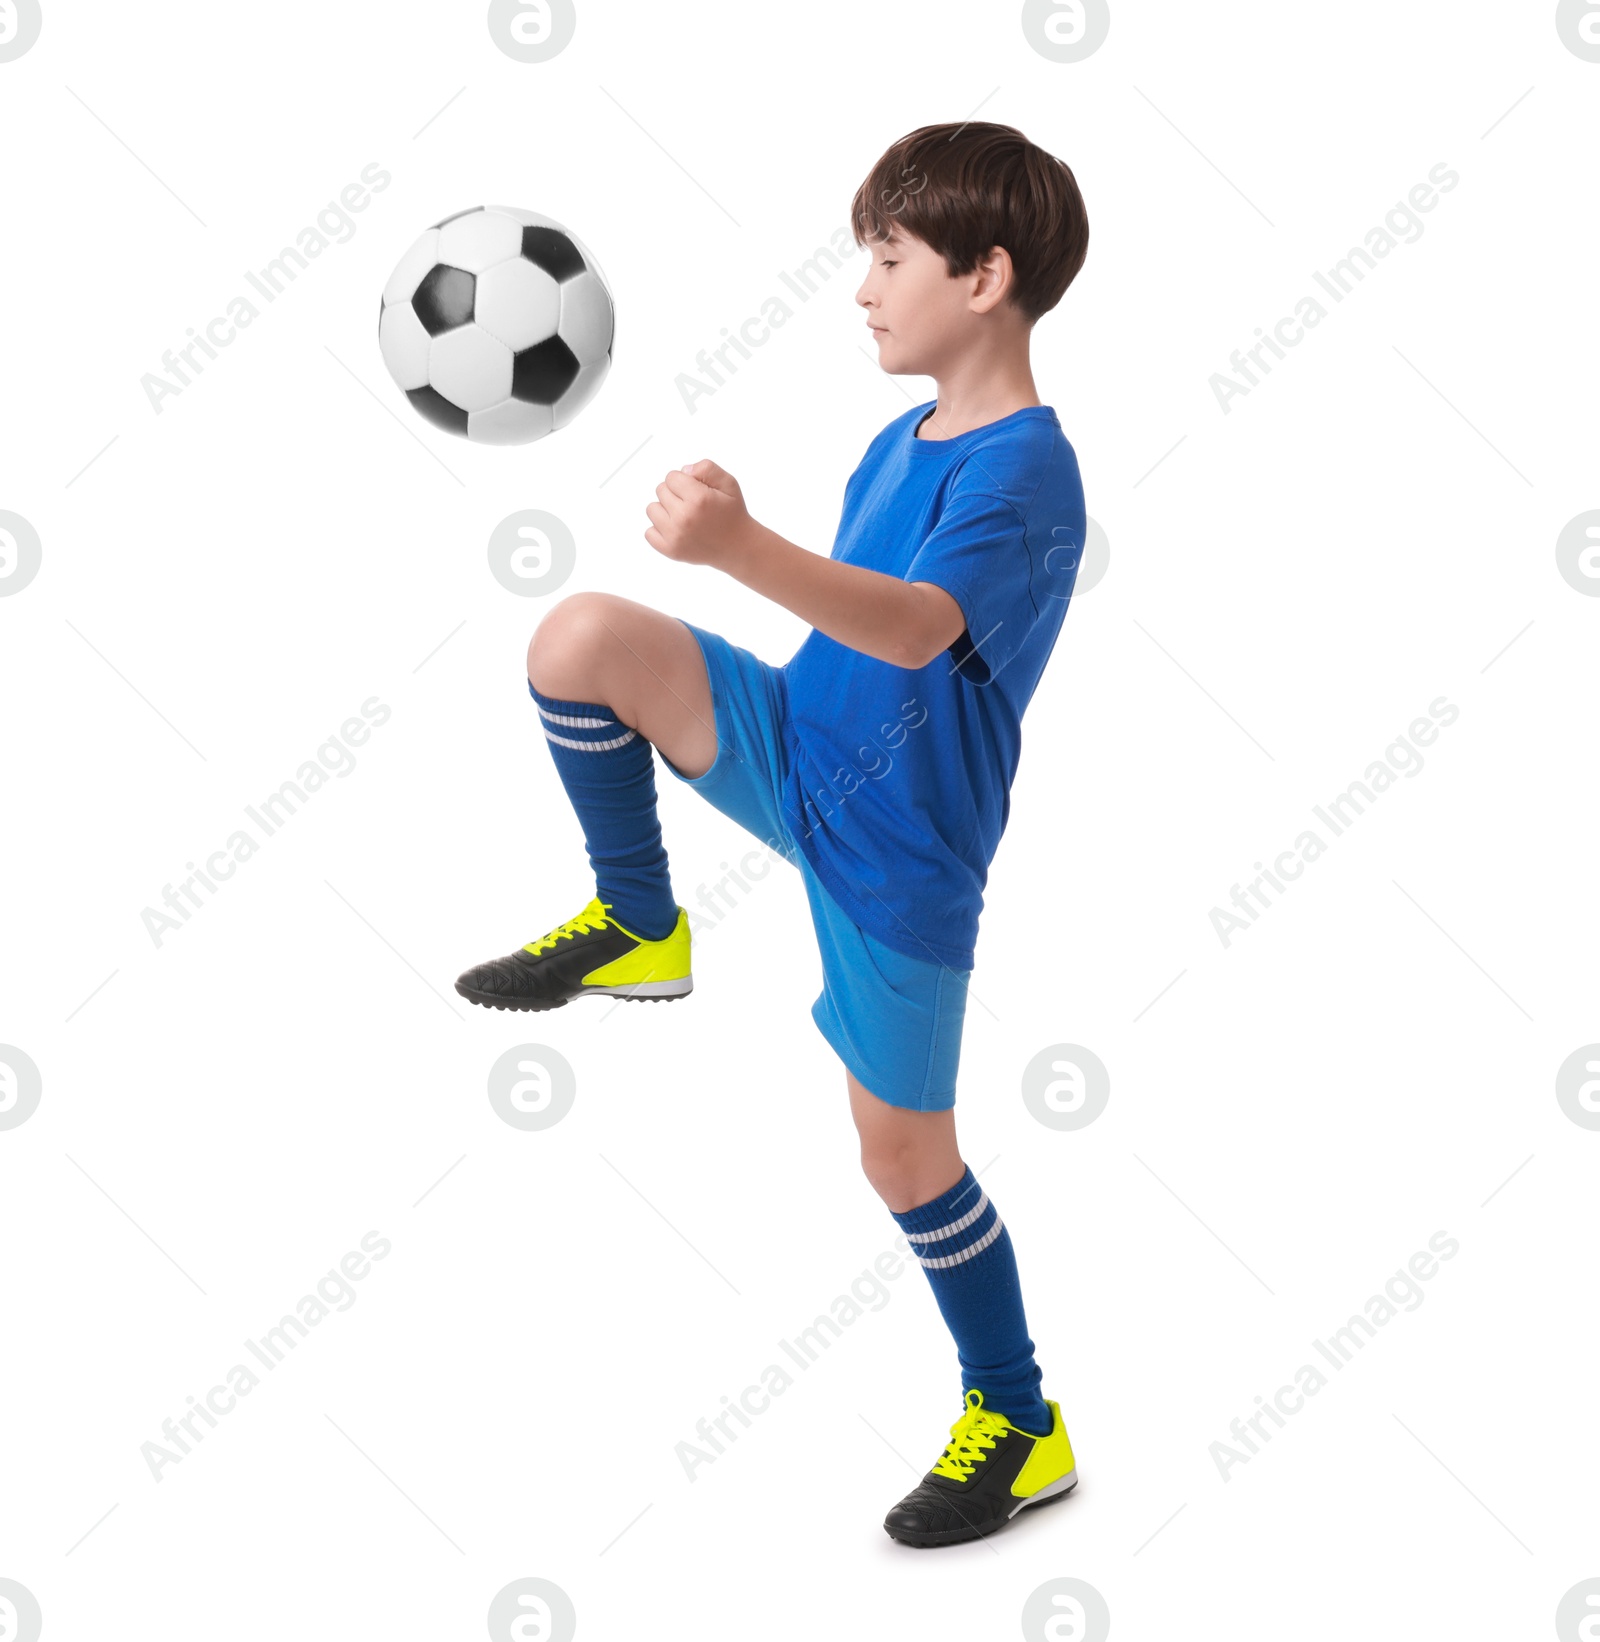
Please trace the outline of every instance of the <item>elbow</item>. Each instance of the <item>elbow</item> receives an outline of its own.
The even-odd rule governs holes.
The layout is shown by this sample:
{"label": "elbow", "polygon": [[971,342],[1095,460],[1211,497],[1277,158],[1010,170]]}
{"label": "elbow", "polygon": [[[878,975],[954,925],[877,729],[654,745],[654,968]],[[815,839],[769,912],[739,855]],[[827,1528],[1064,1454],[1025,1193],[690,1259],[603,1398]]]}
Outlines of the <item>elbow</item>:
{"label": "elbow", "polygon": [[966,629],[965,613],[958,601],[945,589],[933,583],[913,583],[913,591],[921,597],[904,626],[900,638],[901,654],[897,664],[914,671],[927,667],[952,646]]}
{"label": "elbow", "polygon": [[937,634],[929,631],[928,623],[921,620],[906,620],[899,626],[893,637],[891,654],[884,657],[895,665],[910,671],[920,671],[936,658],[944,647]]}
{"label": "elbow", "polygon": [[923,635],[912,633],[899,636],[892,655],[886,658],[894,665],[906,670],[915,671],[921,670],[937,657],[939,650],[928,648],[931,642]]}

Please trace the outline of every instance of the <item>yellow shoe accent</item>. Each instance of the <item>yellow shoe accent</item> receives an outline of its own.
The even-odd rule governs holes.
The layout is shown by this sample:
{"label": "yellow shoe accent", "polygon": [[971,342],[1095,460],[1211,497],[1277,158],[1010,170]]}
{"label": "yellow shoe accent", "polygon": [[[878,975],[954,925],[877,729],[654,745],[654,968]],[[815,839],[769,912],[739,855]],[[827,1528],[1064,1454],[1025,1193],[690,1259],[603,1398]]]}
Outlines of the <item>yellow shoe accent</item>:
{"label": "yellow shoe accent", "polygon": [[[658,940],[648,940],[610,919],[611,924],[640,942],[636,949],[591,971],[582,978],[584,986],[617,986],[654,985],[688,979],[691,975],[691,942],[687,911],[679,906],[677,923],[669,935]],[[599,908],[602,919],[607,915],[597,897],[584,912]]]}
{"label": "yellow shoe accent", "polygon": [[1052,1416],[1052,1428],[1049,1435],[1037,1440],[1032,1451],[1012,1485],[1011,1493],[1021,1497],[1031,1496],[1053,1482],[1076,1471],[1075,1457],[1057,1402],[1045,1399]]}
{"label": "yellow shoe accent", "polygon": [[1075,1459],[1057,1403],[1045,1399],[1053,1420],[1050,1434],[1040,1437],[1015,1425],[1003,1413],[983,1407],[983,1393],[975,1388],[967,1393],[965,1411],[951,1428],[951,1440],[938,1461],[931,1468],[932,1472],[958,1482],[966,1482],[976,1464],[994,1447],[998,1436],[1009,1430],[1028,1438],[1034,1445],[1010,1489],[1013,1496],[1026,1498],[1075,1471]]}

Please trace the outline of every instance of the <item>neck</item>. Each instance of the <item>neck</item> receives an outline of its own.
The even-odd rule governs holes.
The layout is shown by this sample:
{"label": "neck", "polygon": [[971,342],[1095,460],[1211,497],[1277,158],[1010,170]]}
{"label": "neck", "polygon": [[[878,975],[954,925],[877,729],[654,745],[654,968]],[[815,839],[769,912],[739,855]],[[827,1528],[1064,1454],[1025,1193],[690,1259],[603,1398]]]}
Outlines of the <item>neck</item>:
{"label": "neck", "polygon": [[972,359],[946,374],[936,375],[937,401],[917,437],[950,438],[994,422],[1018,410],[1042,404],[1024,347],[1019,357],[998,364],[993,357]]}

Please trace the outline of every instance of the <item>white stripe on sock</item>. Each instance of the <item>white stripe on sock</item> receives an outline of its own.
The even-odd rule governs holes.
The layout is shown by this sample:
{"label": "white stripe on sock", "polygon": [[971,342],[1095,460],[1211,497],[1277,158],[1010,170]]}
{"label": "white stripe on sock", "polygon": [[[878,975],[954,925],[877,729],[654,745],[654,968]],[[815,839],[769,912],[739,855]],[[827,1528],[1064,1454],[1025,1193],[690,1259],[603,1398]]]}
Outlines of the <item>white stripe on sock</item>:
{"label": "white stripe on sock", "polygon": [[980,1197],[973,1209],[959,1219],[935,1230],[905,1234],[912,1242],[926,1242],[939,1240],[955,1234],[978,1219],[989,1203],[986,1192],[980,1191]]}
{"label": "white stripe on sock", "polygon": [[557,735],[546,728],[545,733],[548,739],[563,746],[580,750],[593,752],[613,749],[627,744],[638,733],[630,728],[625,735],[602,741],[582,741]]}
{"label": "white stripe on sock", "polygon": [[613,723],[614,719],[583,716],[562,715],[549,710],[536,702],[535,704],[543,717],[554,723],[567,726],[597,728]]}
{"label": "white stripe on sock", "polygon": [[945,1268],[966,1261],[980,1252],[996,1239],[1003,1228],[1003,1223],[997,1215],[995,1222],[988,1232],[974,1243],[954,1254],[938,1257],[925,1257],[913,1249],[923,1269]]}

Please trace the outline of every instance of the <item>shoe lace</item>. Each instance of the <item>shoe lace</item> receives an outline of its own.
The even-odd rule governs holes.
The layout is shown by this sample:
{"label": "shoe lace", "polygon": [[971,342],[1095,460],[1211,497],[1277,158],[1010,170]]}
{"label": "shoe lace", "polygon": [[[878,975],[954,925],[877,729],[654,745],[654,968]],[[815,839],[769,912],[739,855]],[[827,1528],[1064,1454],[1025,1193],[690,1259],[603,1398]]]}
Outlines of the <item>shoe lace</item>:
{"label": "shoe lace", "polygon": [[608,913],[611,903],[603,903],[597,897],[575,916],[558,925],[537,940],[526,944],[523,950],[534,955],[549,947],[554,947],[561,939],[569,938],[586,931],[604,928],[608,922]]}
{"label": "shoe lace", "polygon": [[981,1392],[975,1390],[968,1393],[968,1408],[951,1428],[951,1440],[931,1469],[936,1474],[958,1481],[965,1481],[1010,1426],[1004,1416],[984,1409],[981,1404]]}

